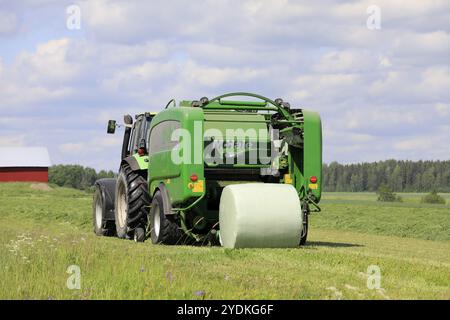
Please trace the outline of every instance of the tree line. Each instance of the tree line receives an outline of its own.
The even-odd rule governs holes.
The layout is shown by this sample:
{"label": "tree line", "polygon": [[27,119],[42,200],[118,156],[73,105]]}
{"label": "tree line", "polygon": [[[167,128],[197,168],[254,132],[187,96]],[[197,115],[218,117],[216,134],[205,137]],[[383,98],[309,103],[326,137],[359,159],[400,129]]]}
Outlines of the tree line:
{"label": "tree line", "polygon": [[[450,192],[450,161],[417,161],[387,160],[378,162],[354,164],[340,164],[336,162],[323,165],[322,179],[324,191],[351,192],[359,192],[364,191],[375,192],[379,190],[380,186],[385,185],[395,192],[429,192],[433,191],[442,192]],[[98,172],[94,169],[77,165],[57,165],[49,168],[49,182],[59,186],[70,187],[78,189],[86,190],[93,186],[97,179],[116,177],[116,172],[102,170]]]}
{"label": "tree line", "polygon": [[323,165],[323,191],[352,192],[356,192],[367,191],[374,192],[384,185],[388,186],[393,192],[429,192],[433,191],[442,192],[450,192],[450,161],[416,161],[394,160],[387,160],[378,162],[354,164],[340,164],[336,162]]}
{"label": "tree line", "polygon": [[108,171],[102,170],[98,172],[95,169],[78,165],[56,165],[49,168],[49,183],[55,184],[59,186],[65,187],[69,187],[82,190],[87,190],[91,188],[94,184],[96,180],[103,178],[111,178],[115,177],[115,173],[112,171]]}

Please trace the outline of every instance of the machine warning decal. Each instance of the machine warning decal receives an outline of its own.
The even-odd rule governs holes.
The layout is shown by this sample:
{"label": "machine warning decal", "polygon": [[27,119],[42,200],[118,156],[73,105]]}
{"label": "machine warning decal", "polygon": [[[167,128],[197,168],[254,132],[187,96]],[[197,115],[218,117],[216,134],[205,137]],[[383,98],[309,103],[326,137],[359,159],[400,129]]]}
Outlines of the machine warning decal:
{"label": "machine warning decal", "polygon": [[293,180],[292,182],[292,178],[290,174],[285,174],[284,176],[284,180],[285,184],[292,184]]}
{"label": "machine warning decal", "polygon": [[193,186],[192,191],[195,192],[203,192],[204,190],[204,181],[202,180],[200,180],[198,181],[194,183],[193,182]]}

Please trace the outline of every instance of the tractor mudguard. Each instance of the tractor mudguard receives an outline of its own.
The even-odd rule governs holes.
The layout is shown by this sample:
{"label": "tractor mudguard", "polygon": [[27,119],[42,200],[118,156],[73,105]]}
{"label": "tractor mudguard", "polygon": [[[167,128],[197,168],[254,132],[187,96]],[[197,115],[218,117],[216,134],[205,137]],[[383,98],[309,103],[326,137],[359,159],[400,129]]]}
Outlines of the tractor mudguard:
{"label": "tractor mudguard", "polygon": [[115,206],[115,194],[116,184],[117,180],[112,178],[106,178],[104,179],[100,179],[95,182],[95,185],[98,185],[100,187],[102,194],[103,202],[104,200],[106,211],[105,209],[106,216],[104,217],[108,220],[113,221],[115,220],[115,212],[114,214]]}
{"label": "tractor mudguard", "polygon": [[160,183],[155,191],[155,194],[158,189],[160,191],[163,198],[164,207],[164,211],[165,215],[172,215],[176,213],[172,210],[172,208],[171,202],[168,191],[166,187],[163,183]]}
{"label": "tractor mudguard", "polygon": [[147,170],[148,168],[148,156],[139,156],[137,153],[136,155],[130,156],[124,159],[123,158],[123,162],[126,162],[130,167],[133,171],[143,170]]}

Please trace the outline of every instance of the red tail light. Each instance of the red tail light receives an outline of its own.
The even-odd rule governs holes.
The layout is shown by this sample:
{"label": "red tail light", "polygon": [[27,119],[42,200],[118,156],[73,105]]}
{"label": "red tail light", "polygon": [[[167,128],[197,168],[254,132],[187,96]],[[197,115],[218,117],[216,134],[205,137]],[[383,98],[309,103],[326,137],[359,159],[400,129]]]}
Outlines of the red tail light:
{"label": "red tail light", "polygon": [[317,183],[318,180],[316,176],[312,176],[310,179],[310,182],[314,184]]}
{"label": "red tail light", "polygon": [[192,182],[196,182],[198,180],[198,176],[196,174],[192,174],[190,177],[190,179]]}

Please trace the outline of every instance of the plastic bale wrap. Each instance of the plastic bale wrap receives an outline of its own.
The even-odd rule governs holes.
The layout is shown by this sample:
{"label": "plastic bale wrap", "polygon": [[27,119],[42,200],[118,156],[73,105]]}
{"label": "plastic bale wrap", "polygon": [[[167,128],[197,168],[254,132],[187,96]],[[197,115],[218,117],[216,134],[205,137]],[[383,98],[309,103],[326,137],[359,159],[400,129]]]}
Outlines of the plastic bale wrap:
{"label": "plastic bale wrap", "polygon": [[221,196],[219,216],[220,228],[220,239],[222,246],[229,248],[277,248],[298,247],[303,224],[302,223],[301,204],[295,188],[291,185],[279,184],[250,183],[225,186]]}

